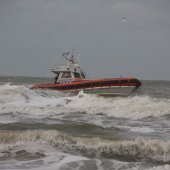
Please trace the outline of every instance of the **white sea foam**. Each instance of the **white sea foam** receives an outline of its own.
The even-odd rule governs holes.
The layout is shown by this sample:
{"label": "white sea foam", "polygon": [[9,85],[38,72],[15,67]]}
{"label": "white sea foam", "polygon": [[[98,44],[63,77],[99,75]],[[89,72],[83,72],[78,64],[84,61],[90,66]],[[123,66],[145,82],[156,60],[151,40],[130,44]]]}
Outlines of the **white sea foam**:
{"label": "white sea foam", "polygon": [[[107,140],[99,138],[87,138],[73,137],[54,130],[33,130],[31,131],[6,131],[0,132],[0,153],[4,153],[10,150],[12,150],[17,146],[21,146],[28,143],[28,144],[33,142],[40,143],[52,144],[52,146],[59,148],[63,151],[72,153],[89,155],[90,157],[95,155],[95,157],[120,158],[129,158],[133,160],[145,159],[149,158],[154,160],[166,162],[170,161],[170,141],[156,140],[137,139],[133,140]],[[32,152],[31,149],[27,151]]]}
{"label": "white sea foam", "polygon": [[147,169],[149,170],[170,170],[170,165],[168,164],[160,166],[156,166],[149,168]]}
{"label": "white sea foam", "polygon": [[127,170],[170,170],[170,165],[166,164],[167,165],[161,165],[150,167],[146,167],[138,165],[137,166],[132,168],[128,168]]}
{"label": "white sea foam", "polygon": [[113,98],[107,98],[99,97],[94,95],[90,95],[82,93],[77,96],[62,96],[60,92],[46,91],[44,93],[41,91],[35,91],[23,86],[18,86],[6,84],[0,86],[0,114],[9,113],[23,113],[29,114],[33,116],[40,115],[47,115],[54,114],[67,113],[82,112],[88,114],[98,114],[100,113],[109,116],[124,118],[137,119],[146,117],[151,116],[159,116],[166,115],[170,114],[170,99],[156,98],[152,98],[148,96],[138,96],[123,98],[119,97]]}
{"label": "white sea foam", "polygon": [[0,85],[0,99],[4,101],[4,102],[8,102],[18,100],[22,100],[27,98],[27,94],[28,90],[25,90],[27,89],[23,86],[19,86],[7,84],[3,85]]}
{"label": "white sea foam", "polygon": [[64,153],[53,146],[46,143],[37,143],[30,141],[31,142],[23,143],[23,142],[13,145],[8,146],[8,149],[6,146],[6,150],[0,153],[0,158],[10,157],[10,159],[4,159],[5,161],[0,162],[0,169],[18,169],[18,168],[22,170],[26,169],[37,170],[47,170],[45,169],[52,170],[58,170],[61,168],[67,167],[67,163],[68,165],[73,162],[79,164],[80,161],[88,160],[88,158],[81,156],[72,155],[68,153]]}
{"label": "white sea foam", "polygon": [[133,132],[137,132],[145,134],[150,133],[152,133],[156,131],[152,128],[148,127],[143,127],[145,126],[141,127],[136,127],[134,126],[130,127],[132,126],[127,126],[121,125],[123,126],[117,125],[119,126],[115,126],[118,128],[131,131]]}
{"label": "white sea foam", "polygon": [[[134,128],[130,128],[130,131],[134,132],[147,133],[151,133],[155,132],[155,130],[147,127],[132,127]],[[128,128],[129,128],[129,127],[128,126]]]}
{"label": "white sea foam", "polygon": [[86,112],[90,114],[101,113],[107,114],[109,116],[121,117],[128,118],[132,118],[136,119],[137,118],[141,118],[151,116],[159,116],[163,115],[170,114],[170,100],[168,99],[163,99],[151,98],[147,96],[139,96],[124,98],[119,98],[107,99],[99,97],[88,95],[83,98],[76,100],[76,99],[69,103],[70,108],[71,107],[79,109],[78,110]]}

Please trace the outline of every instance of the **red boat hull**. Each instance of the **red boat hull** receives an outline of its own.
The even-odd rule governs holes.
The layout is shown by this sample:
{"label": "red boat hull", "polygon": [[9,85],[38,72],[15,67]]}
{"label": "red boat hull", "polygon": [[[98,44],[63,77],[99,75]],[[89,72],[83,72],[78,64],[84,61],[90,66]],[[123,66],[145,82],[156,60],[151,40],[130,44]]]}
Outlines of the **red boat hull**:
{"label": "red boat hull", "polygon": [[[71,82],[62,84],[37,84],[33,86],[32,85],[32,89],[53,89],[63,91],[77,91],[84,90],[88,92],[89,91],[95,94],[97,89],[97,93],[101,93],[101,90],[105,89],[105,91],[108,91],[107,89],[111,89],[112,89],[115,87],[119,87],[119,89],[122,87],[130,89],[131,87],[132,91],[133,91],[139,87],[141,86],[141,82],[138,79],[134,78],[110,78],[106,79],[102,79],[92,80],[85,79],[87,80],[75,81]],[[108,94],[112,93],[112,90],[109,90],[109,92],[109,93],[106,92],[104,93],[110,95]],[[103,91],[102,93],[104,94]],[[120,89],[119,91],[121,91]],[[116,93],[118,93],[117,91]],[[121,92],[120,93],[121,95]]]}

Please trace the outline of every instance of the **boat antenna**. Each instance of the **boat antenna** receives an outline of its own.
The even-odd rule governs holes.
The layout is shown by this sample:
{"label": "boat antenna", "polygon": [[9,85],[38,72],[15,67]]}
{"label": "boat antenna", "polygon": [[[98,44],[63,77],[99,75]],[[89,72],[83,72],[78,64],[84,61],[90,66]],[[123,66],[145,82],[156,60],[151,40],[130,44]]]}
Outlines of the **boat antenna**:
{"label": "boat antenna", "polygon": [[[65,52],[61,56],[64,57],[68,61],[69,64],[75,64],[76,63],[76,61],[73,54],[73,50],[71,52]],[[71,55],[70,54],[71,54]],[[70,56],[69,55],[70,55]]]}

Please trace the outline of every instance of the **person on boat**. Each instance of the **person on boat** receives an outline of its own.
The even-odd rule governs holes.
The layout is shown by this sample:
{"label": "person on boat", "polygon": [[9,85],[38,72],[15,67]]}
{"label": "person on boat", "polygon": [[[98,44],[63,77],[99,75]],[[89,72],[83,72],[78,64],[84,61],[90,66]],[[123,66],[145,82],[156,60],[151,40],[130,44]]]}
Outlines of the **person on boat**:
{"label": "person on boat", "polygon": [[55,84],[57,84],[57,79],[58,81],[59,74],[56,74],[55,79]]}

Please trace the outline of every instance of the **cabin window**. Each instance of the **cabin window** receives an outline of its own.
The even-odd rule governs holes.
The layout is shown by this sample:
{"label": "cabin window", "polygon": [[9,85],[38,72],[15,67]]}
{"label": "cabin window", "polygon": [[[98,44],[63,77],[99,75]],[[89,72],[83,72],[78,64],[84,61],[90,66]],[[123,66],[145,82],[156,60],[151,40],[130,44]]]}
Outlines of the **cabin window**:
{"label": "cabin window", "polygon": [[74,89],[74,85],[69,85],[68,84],[67,89]]}
{"label": "cabin window", "polygon": [[72,72],[64,72],[62,76],[62,78],[72,78],[71,73]]}
{"label": "cabin window", "polygon": [[79,73],[75,72],[74,73],[75,78],[81,78]]}

